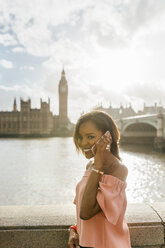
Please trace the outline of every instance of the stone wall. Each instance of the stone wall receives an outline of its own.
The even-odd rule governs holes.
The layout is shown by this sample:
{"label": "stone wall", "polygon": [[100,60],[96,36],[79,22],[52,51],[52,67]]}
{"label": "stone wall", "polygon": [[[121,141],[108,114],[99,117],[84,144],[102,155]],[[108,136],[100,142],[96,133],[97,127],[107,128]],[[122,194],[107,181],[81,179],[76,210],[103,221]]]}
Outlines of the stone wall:
{"label": "stone wall", "polygon": [[[72,204],[65,204],[56,206],[52,205],[32,206],[0,206],[0,248],[66,248],[68,240],[68,227],[72,224],[76,222],[75,215],[75,206]],[[128,224],[131,236],[131,240],[132,248],[165,248],[165,202],[158,202],[150,204],[128,204],[126,215],[126,220]]]}

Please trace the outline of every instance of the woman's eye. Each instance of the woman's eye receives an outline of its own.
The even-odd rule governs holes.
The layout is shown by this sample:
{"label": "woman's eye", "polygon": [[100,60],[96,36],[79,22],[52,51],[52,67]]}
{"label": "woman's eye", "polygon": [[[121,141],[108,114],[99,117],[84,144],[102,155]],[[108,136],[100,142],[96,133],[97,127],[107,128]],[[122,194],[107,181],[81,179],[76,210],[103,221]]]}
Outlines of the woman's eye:
{"label": "woman's eye", "polygon": [[88,139],[92,139],[96,136],[88,136]]}

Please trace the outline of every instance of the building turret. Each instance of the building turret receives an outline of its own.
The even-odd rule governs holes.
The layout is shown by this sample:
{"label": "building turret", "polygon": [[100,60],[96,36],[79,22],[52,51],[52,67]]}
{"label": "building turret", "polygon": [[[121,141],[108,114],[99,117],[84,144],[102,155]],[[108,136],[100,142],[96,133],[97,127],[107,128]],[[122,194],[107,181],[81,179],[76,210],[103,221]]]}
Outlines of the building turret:
{"label": "building turret", "polygon": [[31,107],[31,100],[32,99],[28,98],[28,101],[24,101],[21,97],[20,101],[21,109],[22,114],[24,112],[28,113],[29,111],[30,113]]}
{"label": "building turret", "polygon": [[16,112],[17,112],[17,107],[16,98],[14,98],[13,111]]}
{"label": "building turret", "polygon": [[43,102],[41,97],[40,99],[40,108],[41,112],[43,112],[47,113],[45,112],[49,113],[50,111],[50,100],[48,97],[48,103],[44,101]]}

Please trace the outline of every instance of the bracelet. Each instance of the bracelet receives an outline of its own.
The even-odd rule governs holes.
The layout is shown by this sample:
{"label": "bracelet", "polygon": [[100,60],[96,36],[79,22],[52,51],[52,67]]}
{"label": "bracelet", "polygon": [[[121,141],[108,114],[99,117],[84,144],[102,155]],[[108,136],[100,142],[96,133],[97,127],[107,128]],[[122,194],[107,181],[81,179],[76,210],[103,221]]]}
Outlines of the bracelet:
{"label": "bracelet", "polygon": [[94,171],[99,174],[103,175],[104,173],[105,172],[92,168],[92,171]]}
{"label": "bracelet", "polygon": [[69,230],[74,229],[77,233],[77,226],[75,225],[71,225],[68,230],[71,231]]}

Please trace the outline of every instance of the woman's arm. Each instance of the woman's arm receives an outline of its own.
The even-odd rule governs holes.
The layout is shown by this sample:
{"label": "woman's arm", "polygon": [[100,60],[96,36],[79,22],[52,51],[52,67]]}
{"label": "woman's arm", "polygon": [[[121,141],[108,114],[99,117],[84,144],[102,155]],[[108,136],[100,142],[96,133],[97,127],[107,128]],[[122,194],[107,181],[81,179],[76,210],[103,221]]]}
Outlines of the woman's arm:
{"label": "woman's arm", "polygon": [[[98,188],[101,175],[100,174],[93,171],[91,171],[91,173],[88,179],[84,192],[81,203],[80,212],[80,218],[86,220],[90,219],[92,217],[102,210],[101,209],[98,203],[96,198],[97,194],[97,190]],[[123,181],[125,181],[128,173],[128,170],[126,166],[122,165],[119,166],[119,165],[115,167],[117,168],[112,172],[114,173],[106,173],[106,174],[113,174],[113,176],[118,178]],[[107,171],[105,170],[104,170],[102,171]],[[113,165],[115,168],[114,164]]]}
{"label": "woman's arm", "polygon": [[79,236],[77,232],[73,229],[70,230],[70,231],[68,243],[68,248],[73,248],[78,246],[79,244]]}
{"label": "woman's arm", "polygon": [[81,203],[80,212],[80,218],[85,220],[89,219],[98,213],[101,209],[98,203],[97,202],[96,198],[97,192],[98,187],[100,178],[101,175],[93,171],[92,171],[90,175],[87,183],[85,188]]}
{"label": "woman's arm", "polygon": [[[91,171],[91,173],[88,179],[84,192],[81,203],[80,212],[80,218],[86,220],[92,217],[98,213],[101,209],[96,199],[98,186],[99,186],[100,177],[101,175],[100,174],[95,172],[96,171]],[[94,168],[97,169],[104,171],[103,170],[103,166],[106,160],[109,151],[106,150],[106,147],[110,140],[105,137],[103,137],[104,135],[102,137],[95,145],[96,149],[96,154],[94,158]]]}
{"label": "woman's arm", "polygon": [[[98,203],[96,198],[97,196],[97,190],[98,188],[101,175],[100,174],[95,172],[96,171],[91,171],[91,173],[88,179],[84,192],[81,203],[80,212],[80,218],[85,220],[89,219],[98,213],[101,209]],[[106,174],[110,174],[112,173],[107,173],[107,171],[112,171],[114,167],[118,168],[114,171],[113,176],[115,176],[124,181],[126,177],[127,173],[124,166],[114,166],[114,156],[106,150],[106,147],[109,142],[109,140],[103,135],[102,137],[96,145],[96,154],[94,158],[94,168],[104,172],[106,172]]]}

